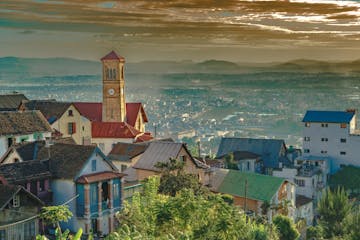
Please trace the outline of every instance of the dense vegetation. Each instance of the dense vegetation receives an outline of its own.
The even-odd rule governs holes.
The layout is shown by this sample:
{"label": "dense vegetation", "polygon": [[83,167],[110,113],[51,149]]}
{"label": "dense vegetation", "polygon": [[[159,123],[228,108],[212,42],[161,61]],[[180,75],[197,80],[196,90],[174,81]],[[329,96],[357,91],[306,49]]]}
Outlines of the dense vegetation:
{"label": "dense vegetation", "polygon": [[160,177],[150,177],[148,181],[144,185],[144,190],[142,194],[136,193],[133,197],[131,203],[125,202],[124,207],[117,215],[120,224],[120,228],[109,236],[108,239],[200,239],[230,239],[257,240],[278,239],[277,231],[266,224],[258,223],[249,219],[235,207],[225,202],[221,196],[216,194],[200,195],[195,195],[193,189],[182,189],[174,196],[162,194],[158,193],[160,182]]}

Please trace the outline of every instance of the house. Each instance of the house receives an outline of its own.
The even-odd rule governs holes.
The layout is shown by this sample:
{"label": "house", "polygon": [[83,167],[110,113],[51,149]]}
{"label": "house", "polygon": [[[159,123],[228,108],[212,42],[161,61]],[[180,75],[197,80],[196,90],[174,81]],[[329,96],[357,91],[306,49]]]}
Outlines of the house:
{"label": "house", "polygon": [[240,171],[261,173],[263,168],[263,164],[261,159],[261,155],[252,152],[244,151],[235,151],[221,157],[221,158],[226,164],[226,159],[232,159],[237,166],[238,170]]}
{"label": "house", "polygon": [[294,219],[295,215],[295,185],[283,178],[276,177],[227,169],[215,169],[210,180],[210,190],[217,193],[229,194],[234,197],[234,204],[243,208],[245,212],[251,211],[256,214],[260,214],[265,213],[263,209],[266,203],[269,207],[266,211],[267,216],[271,220],[272,216],[278,212],[277,208],[283,204],[288,203],[289,216]]}
{"label": "house", "polygon": [[305,220],[307,226],[311,226],[313,224],[314,214],[313,206],[313,202],[311,198],[308,198],[302,195],[296,195],[296,221],[303,220],[301,219]]}
{"label": "house", "polygon": [[62,228],[76,231],[81,227],[87,235],[91,230],[95,233],[102,233],[106,234],[114,230],[115,218],[114,219],[115,212],[121,208],[123,192],[122,181],[123,174],[119,173],[118,169],[107,159],[100,149],[93,145],[89,146],[72,144],[58,143],[50,144],[43,141],[24,144],[15,149],[21,159],[22,160],[15,163],[9,163],[0,165],[0,179],[7,184],[20,184],[33,193],[51,205],[57,205],[68,203],[70,211],[73,213],[73,217],[67,223],[63,223]]}
{"label": "house", "polygon": [[145,144],[127,143],[120,142],[114,145],[114,146],[108,155],[108,159],[122,172],[123,172],[128,168],[134,165],[145,151],[149,145]]}
{"label": "house", "polygon": [[286,157],[287,151],[285,143],[283,140],[273,139],[263,139],[241,138],[222,138],[218,150],[216,158],[221,158],[230,153],[239,152],[243,152],[242,154],[246,152],[254,154],[253,159],[250,163],[256,161],[256,155],[259,155],[262,161],[263,161],[264,173],[271,176],[273,168],[277,168],[280,166],[290,164],[290,160]]}
{"label": "house", "polygon": [[154,141],[149,143],[149,145],[143,154],[142,154],[133,167],[134,170],[135,168],[137,180],[141,181],[153,175],[157,175],[161,174],[161,170],[155,167],[158,162],[167,162],[171,159],[176,159],[185,163],[184,168],[184,172],[194,174],[204,185],[208,184],[209,179],[208,166],[192,157],[185,144],[181,143],[161,141]]}
{"label": "house", "polygon": [[16,111],[23,100],[28,100],[25,96],[25,95],[18,93],[14,93],[10,94],[6,94],[0,95],[0,111]]}
{"label": "house", "polygon": [[19,185],[29,192],[33,194],[45,203],[50,205],[52,201],[52,193],[50,188],[50,184],[52,175],[50,171],[48,161],[30,160],[32,161],[27,161],[0,165],[0,177],[4,184]]}
{"label": "house", "polygon": [[24,142],[32,142],[36,140],[43,140],[51,137],[52,130],[50,126],[42,114],[38,111],[26,111],[22,112],[8,111],[0,112],[0,156],[6,153],[9,147],[10,147],[14,144]]}
{"label": "house", "polygon": [[91,143],[91,121],[85,117],[81,115],[75,105],[69,102],[59,102],[55,100],[29,100],[27,101],[23,101],[19,108],[20,111],[25,110],[39,110],[45,117],[48,121],[52,128],[56,130],[60,134],[62,138],[72,137],[77,144],[88,145]]}
{"label": "house", "polygon": [[289,167],[285,167],[281,169],[273,169],[273,176],[285,178],[292,182],[296,183],[296,193],[312,199],[316,202],[321,196],[322,191],[327,185],[327,181],[329,170],[327,163],[332,160],[322,157],[318,157],[310,156],[306,157],[302,156],[296,159],[293,166]]}
{"label": "house", "polygon": [[40,210],[44,203],[34,195],[27,191],[21,186],[0,184],[0,240],[6,240],[11,239],[24,240],[33,239],[39,232],[39,223],[38,214]]}
{"label": "house", "polygon": [[53,195],[53,205],[59,205],[67,202],[73,215],[69,222],[62,223],[62,228],[76,231],[81,227],[87,235],[91,231],[98,234],[107,234],[114,230],[115,218],[115,213],[121,208],[123,191],[122,182],[122,178],[124,174],[118,172],[118,170],[105,156],[100,149],[95,146],[76,145],[56,143],[48,148],[45,147],[40,149],[37,158],[43,159],[50,152],[50,158],[49,162],[52,175],[51,188]]}
{"label": "house", "polygon": [[360,166],[360,162],[358,157],[360,152],[360,132],[356,127],[356,110],[353,109],[349,109],[345,111],[307,111],[302,121],[304,125],[303,132],[303,157],[329,158],[331,161],[327,163],[330,169],[330,173],[334,173],[342,166],[347,165]]}

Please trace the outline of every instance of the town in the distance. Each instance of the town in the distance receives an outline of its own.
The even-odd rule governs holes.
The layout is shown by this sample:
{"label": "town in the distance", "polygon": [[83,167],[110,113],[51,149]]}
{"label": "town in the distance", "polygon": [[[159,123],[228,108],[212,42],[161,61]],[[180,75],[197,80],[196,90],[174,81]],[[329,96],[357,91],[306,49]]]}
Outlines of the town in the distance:
{"label": "town in the distance", "polygon": [[[69,220],[60,222],[61,229],[76,233],[81,227],[84,236],[92,235],[100,239],[115,231],[119,224],[116,214],[135,193],[142,192],[144,183],[149,177],[163,174],[158,164],[169,164],[173,158],[183,164],[185,172],[195,175],[199,182],[213,193],[231,195],[233,204],[250,217],[262,215],[269,222],[281,212],[296,222],[302,221],[305,228],[316,225],[319,216],[317,205],[328,186],[341,186],[345,179],[340,176],[359,178],[360,131],[357,127],[357,109],[336,109],[332,111],[310,110],[303,113],[302,126],[302,147],[289,146],[283,139],[266,138],[222,137],[216,155],[206,154],[201,149],[202,142],[194,140],[192,144],[182,142],[182,137],[196,139],[196,131],[179,133],[177,140],[153,128],[153,124],[146,114],[147,108],[140,102],[126,102],[125,58],[113,51],[101,58],[102,70],[102,88],[97,93],[102,96],[102,102],[69,102],[52,99],[30,99],[21,92],[10,93],[0,95],[0,240],[15,239],[32,239],[40,233],[52,237],[55,233],[51,226],[44,227],[39,216],[42,207],[67,205],[73,216]],[[350,191],[350,198],[357,199],[359,194],[359,185],[354,192]]]}

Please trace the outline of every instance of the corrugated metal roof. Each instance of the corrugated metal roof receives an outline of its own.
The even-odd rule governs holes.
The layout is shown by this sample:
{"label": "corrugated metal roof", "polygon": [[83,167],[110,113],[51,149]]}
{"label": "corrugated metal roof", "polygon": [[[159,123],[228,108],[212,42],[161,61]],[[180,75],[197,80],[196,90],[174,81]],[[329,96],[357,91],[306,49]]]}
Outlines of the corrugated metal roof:
{"label": "corrugated metal roof", "polygon": [[159,171],[159,169],[155,168],[154,165],[158,162],[166,162],[170,160],[170,158],[177,158],[180,151],[183,145],[182,143],[166,142],[151,142],[149,146],[134,166],[134,168],[140,169],[144,169],[154,171]]}
{"label": "corrugated metal roof", "polygon": [[263,139],[241,138],[222,138],[219,147],[217,154],[217,158],[221,158],[225,155],[238,151],[245,151],[253,153],[260,155],[265,167],[269,167],[274,168],[278,167],[279,163],[280,152],[283,145],[285,145],[284,140],[274,139]]}
{"label": "corrugated metal roof", "polygon": [[303,122],[316,122],[335,123],[349,123],[354,116],[355,114],[354,112],[340,111],[317,111],[309,110],[311,111],[307,111],[302,121]]}
{"label": "corrugated metal roof", "polygon": [[246,194],[247,198],[257,200],[270,202],[272,198],[276,193],[282,184],[286,179],[271,176],[251,173],[248,173],[235,170],[228,170],[228,174],[224,178],[224,179],[218,188],[217,192],[229,194],[241,197],[245,197],[245,184],[247,180]]}

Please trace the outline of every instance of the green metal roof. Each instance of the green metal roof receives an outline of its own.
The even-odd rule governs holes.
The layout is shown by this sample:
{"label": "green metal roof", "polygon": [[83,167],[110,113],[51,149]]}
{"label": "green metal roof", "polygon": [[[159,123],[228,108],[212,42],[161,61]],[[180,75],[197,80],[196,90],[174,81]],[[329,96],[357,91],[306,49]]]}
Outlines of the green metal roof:
{"label": "green metal roof", "polygon": [[247,173],[235,170],[229,170],[223,181],[218,188],[218,192],[225,193],[241,197],[245,197],[245,182],[247,179],[247,198],[257,200],[266,201],[270,202],[272,198],[277,191],[285,180],[286,179],[271,176],[252,173]]}

